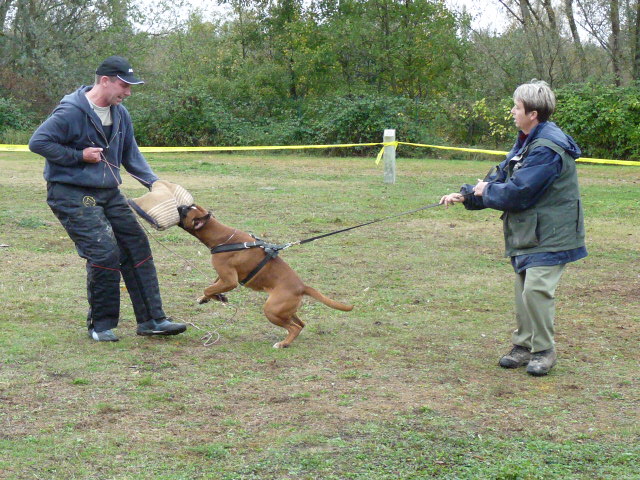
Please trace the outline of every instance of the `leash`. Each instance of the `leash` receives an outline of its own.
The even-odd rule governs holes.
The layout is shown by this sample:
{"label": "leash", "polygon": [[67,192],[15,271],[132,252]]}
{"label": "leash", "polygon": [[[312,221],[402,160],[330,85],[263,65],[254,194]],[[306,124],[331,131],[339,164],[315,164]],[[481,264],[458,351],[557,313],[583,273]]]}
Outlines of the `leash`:
{"label": "leash", "polygon": [[[210,249],[212,254],[237,251],[253,248],[262,248],[265,252],[265,256],[261,261],[239,284],[244,286],[255,277],[262,268],[272,259],[278,256],[279,252],[295,245],[302,245],[323,238],[384,221],[440,206],[441,202],[437,202],[411,210],[368,221],[357,225],[345,228],[297,241],[284,244],[275,244],[266,242],[254,236],[256,242],[247,242],[231,244],[221,244]],[[465,198],[472,194],[465,194]]]}
{"label": "leash", "polygon": [[[118,180],[117,176],[115,174],[114,170],[120,170],[120,167],[109,162],[103,152],[99,152],[101,157],[100,162],[106,163],[104,164],[109,168],[110,172],[118,184],[120,185],[122,182]],[[153,185],[149,182],[133,174],[127,170],[127,173],[132,177],[149,188]]]}
{"label": "leash", "polygon": [[[302,245],[313,241],[373,224],[408,215],[429,209],[438,207],[442,205],[439,201],[418,208],[387,216],[361,223],[356,225],[300,240],[283,244],[275,244],[266,242],[254,236],[256,242],[247,242],[232,244],[221,244],[210,249],[212,254],[236,251],[252,248],[262,248],[265,252],[265,256],[261,261],[239,284],[244,286],[253,279],[270,260],[278,256],[279,252],[295,245]],[[203,329],[193,322],[186,322],[191,326],[205,333],[200,339],[204,346],[210,346],[216,344],[222,336],[216,330],[208,331]],[[164,248],[181,259],[193,269],[206,278],[209,278],[186,259],[170,249],[159,241],[155,236],[150,234],[149,230],[139,221],[139,222],[150,236]],[[224,323],[229,323],[237,315],[238,307],[233,307],[235,310],[233,316]],[[109,163],[103,155],[103,161],[110,167],[119,168]],[[226,241],[230,240],[235,235],[235,231]],[[472,195],[471,193],[463,195],[465,198]],[[226,308],[233,308],[223,302]],[[212,340],[214,335],[216,335],[216,339]],[[137,180],[142,180],[134,176]],[[111,173],[115,176],[112,169]]]}
{"label": "leash", "polygon": [[[384,221],[429,209],[438,207],[442,205],[439,201],[431,204],[411,210],[391,215],[359,224],[354,226],[334,231],[324,234],[312,237],[287,244],[286,244],[285,248],[295,245],[300,245],[314,241],[318,239],[359,228],[365,226]],[[462,195],[465,199],[474,195],[472,192]]]}
{"label": "leash", "polygon": [[353,226],[337,230],[331,232],[301,240],[287,244],[286,248],[295,245],[300,245],[314,241],[323,238],[348,231],[395,218],[411,214],[428,209],[434,208],[443,205],[438,202],[431,204],[408,211],[403,212],[376,219]]}

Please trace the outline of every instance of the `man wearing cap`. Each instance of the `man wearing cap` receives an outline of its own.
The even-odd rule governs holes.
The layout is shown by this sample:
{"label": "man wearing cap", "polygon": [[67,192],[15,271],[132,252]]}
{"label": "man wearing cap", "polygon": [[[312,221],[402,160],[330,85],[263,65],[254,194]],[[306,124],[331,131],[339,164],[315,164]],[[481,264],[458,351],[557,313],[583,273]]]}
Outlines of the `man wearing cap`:
{"label": "man wearing cap", "polygon": [[87,322],[89,337],[96,341],[118,341],[112,330],[118,325],[120,309],[120,277],[124,279],[136,317],[138,335],[174,335],[186,331],[186,324],[173,322],[163,311],[157,276],[148,240],[120,189],[122,167],[149,189],[158,178],[140,152],[135,139],[130,115],[121,102],[131,94],[131,85],[144,84],[135,76],[129,61],[119,56],[110,56],[97,67],[94,86],[84,86],[64,97],[48,119],[35,131],[29,143],[29,149],[45,158],[44,178],[47,182],[47,203],[74,242],[79,255],[86,259],[88,308]]}

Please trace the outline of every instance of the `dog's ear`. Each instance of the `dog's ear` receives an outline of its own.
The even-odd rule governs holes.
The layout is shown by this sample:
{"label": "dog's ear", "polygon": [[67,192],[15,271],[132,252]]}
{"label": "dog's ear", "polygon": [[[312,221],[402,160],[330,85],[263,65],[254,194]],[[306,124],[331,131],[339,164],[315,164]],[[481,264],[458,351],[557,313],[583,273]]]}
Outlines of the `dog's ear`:
{"label": "dog's ear", "polygon": [[207,213],[205,216],[199,217],[193,219],[193,228],[194,230],[198,230],[204,226],[211,217],[211,213]]}

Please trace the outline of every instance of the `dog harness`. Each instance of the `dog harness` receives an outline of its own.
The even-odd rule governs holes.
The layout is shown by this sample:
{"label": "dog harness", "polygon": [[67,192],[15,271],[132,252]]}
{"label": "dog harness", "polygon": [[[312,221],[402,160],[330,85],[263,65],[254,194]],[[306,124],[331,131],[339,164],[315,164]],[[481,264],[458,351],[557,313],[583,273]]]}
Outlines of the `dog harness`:
{"label": "dog harness", "polygon": [[265,251],[265,256],[257,266],[241,281],[239,283],[243,286],[256,276],[262,268],[272,259],[278,256],[280,251],[292,245],[291,244],[279,245],[268,243],[258,238],[254,237],[257,241],[253,242],[246,242],[233,244],[219,245],[210,249],[212,254],[236,251],[253,248],[261,248]]}

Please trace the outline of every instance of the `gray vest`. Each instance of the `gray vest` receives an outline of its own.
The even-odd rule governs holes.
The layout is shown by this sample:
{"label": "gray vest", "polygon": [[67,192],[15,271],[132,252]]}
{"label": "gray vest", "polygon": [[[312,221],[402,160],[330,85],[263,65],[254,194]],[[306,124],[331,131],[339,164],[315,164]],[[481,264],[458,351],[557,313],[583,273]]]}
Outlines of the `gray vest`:
{"label": "gray vest", "polygon": [[531,142],[524,153],[511,159],[508,166],[507,179],[521,166],[528,153],[537,147],[548,147],[562,156],[562,169],[560,175],[548,188],[536,204],[527,210],[515,212],[505,211],[502,216],[503,221],[506,256],[515,256],[524,254],[565,251],[585,246],[585,234],[583,212],[578,183],[575,160],[562,148],[548,139],[540,138]]}

